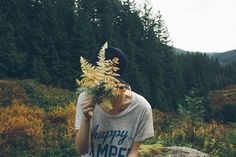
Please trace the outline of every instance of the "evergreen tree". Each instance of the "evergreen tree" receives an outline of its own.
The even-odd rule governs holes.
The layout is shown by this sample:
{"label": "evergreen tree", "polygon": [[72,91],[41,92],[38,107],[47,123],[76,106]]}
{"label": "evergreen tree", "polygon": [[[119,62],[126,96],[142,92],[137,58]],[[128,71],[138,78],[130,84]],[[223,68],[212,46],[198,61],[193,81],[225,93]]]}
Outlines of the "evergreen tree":
{"label": "evergreen tree", "polygon": [[[27,21],[25,21],[25,16],[21,11],[25,10],[24,4],[25,0],[21,3],[17,1],[10,1],[4,0],[0,1],[0,30],[1,34],[0,39],[0,57],[1,59],[0,68],[1,73],[0,76],[7,78],[25,78],[26,76],[24,69],[24,65],[26,58],[26,52],[23,50],[28,48],[27,47],[25,43],[20,44],[23,41],[27,42]],[[12,10],[15,10],[15,12],[12,12]],[[17,8],[16,11],[14,8]]]}
{"label": "evergreen tree", "polygon": [[117,0],[25,0],[0,0],[0,60],[0,78],[17,78],[21,79],[28,78],[34,79],[47,84],[71,89],[75,89],[75,83],[74,79],[80,76],[80,55],[89,59],[92,53],[100,48],[100,46],[107,40],[110,46],[118,47],[127,54],[129,61],[129,65],[125,80],[130,83],[133,89],[148,99],[152,106],[165,110],[170,110],[175,111],[179,103],[183,102],[184,95],[194,87],[199,89],[202,95],[206,95],[211,89],[217,89],[236,82],[236,72],[235,63],[222,67],[217,60],[209,59],[205,54],[195,53],[190,53],[182,55],[175,55],[173,46],[166,24],[160,12],[154,15],[151,7],[145,4],[143,9],[139,9],[133,1],[127,0],[123,1]]}
{"label": "evergreen tree", "polygon": [[163,103],[164,99],[164,94],[163,96],[164,90],[163,79],[162,72],[163,72],[161,67],[162,65],[163,56],[161,51],[159,51],[159,46],[160,48],[161,44],[158,39],[156,30],[157,24],[155,18],[154,16],[153,18],[152,8],[145,4],[143,10],[142,16],[141,16],[143,27],[142,41],[141,46],[142,44],[142,49],[144,53],[140,53],[139,58],[139,60],[148,60],[150,64],[145,64],[145,62],[143,62],[142,67],[146,70],[142,72],[147,76],[149,85],[150,95],[151,93],[150,101],[153,106],[154,107],[158,107],[158,105]]}

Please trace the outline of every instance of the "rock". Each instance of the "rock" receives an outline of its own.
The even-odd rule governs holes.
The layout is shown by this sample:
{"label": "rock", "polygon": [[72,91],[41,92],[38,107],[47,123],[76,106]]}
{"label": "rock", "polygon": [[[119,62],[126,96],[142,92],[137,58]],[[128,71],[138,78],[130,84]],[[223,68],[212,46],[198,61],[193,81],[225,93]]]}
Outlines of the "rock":
{"label": "rock", "polygon": [[141,145],[139,153],[140,155],[140,157],[211,157],[211,156],[207,154],[194,149],[189,148],[185,147],[179,147],[175,146],[169,147],[163,147],[163,146],[159,144],[155,144],[153,145]]}
{"label": "rock", "polygon": [[179,147],[173,146],[171,147],[166,147],[166,149],[172,150],[172,151],[177,153],[178,154],[171,155],[167,155],[167,157],[207,157],[211,156],[207,154],[194,149],[189,148],[185,147]]}

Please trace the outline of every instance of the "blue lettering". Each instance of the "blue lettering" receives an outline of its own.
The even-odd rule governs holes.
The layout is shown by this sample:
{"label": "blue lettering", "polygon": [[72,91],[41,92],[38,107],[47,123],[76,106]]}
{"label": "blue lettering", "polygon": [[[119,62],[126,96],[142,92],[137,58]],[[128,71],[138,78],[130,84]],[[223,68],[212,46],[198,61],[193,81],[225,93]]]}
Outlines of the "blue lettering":
{"label": "blue lettering", "polygon": [[104,144],[107,138],[111,136],[112,136],[113,132],[112,130],[107,132],[106,133],[103,139],[103,144]]}
{"label": "blue lettering", "polygon": [[[97,157],[99,157],[100,153],[102,156],[103,157],[107,157],[108,148],[108,144],[103,145],[99,144],[98,143],[97,153]],[[104,154],[104,155],[103,156],[103,154]]]}
{"label": "blue lettering", "polygon": [[96,140],[97,136],[98,133],[97,132],[99,125],[95,125],[97,126],[93,129],[91,136],[94,140],[95,138]]}
{"label": "blue lettering", "polygon": [[119,136],[120,132],[120,130],[114,130],[113,135],[111,139],[110,144],[111,144],[114,138],[115,137]]}
{"label": "blue lettering", "polygon": [[118,155],[118,157],[125,157],[125,156],[122,152],[126,151],[126,148],[122,148],[122,146],[119,150]]}
{"label": "blue lettering", "polygon": [[97,138],[100,139],[102,139],[104,136],[105,132],[101,132],[99,133]]}
{"label": "blue lettering", "polygon": [[102,139],[102,144],[104,144],[109,137],[110,139],[110,144],[112,144],[114,139],[114,138],[118,137],[120,139],[116,140],[118,141],[118,145],[124,144],[123,143],[128,136],[128,131],[114,130],[104,131],[98,132],[99,125],[96,125],[94,129],[92,130],[91,137],[93,139]]}
{"label": "blue lettering", "polygon": [[110,145],[109,152],[109,157],[114,156],[116,156],[117,152],[117,147],[112,145]]}
{"label": "blue lettering", "polygon": [[[121,145],[128,136],[128,131],[122,131],[121,137],[122,137],[118,142],[119,145]],[[125,134],[124,135],[124,133],[125,133]]]}

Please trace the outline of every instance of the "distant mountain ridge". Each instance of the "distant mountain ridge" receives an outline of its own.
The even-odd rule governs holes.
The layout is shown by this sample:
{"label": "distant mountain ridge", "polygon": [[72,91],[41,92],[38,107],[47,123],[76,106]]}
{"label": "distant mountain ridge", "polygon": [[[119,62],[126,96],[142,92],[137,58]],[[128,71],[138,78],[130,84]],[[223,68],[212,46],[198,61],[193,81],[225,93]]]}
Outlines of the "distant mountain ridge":
{"label": "distant mountain ridge", "polygon": [[[231,63],[236,62],[236,49],[232,50],[231,50],[224,52],[198,52],[201,53],[207,53],[205,54],[211,58],[218,59],[219,63],[222,65],[230,64]],[[173,48],[175,49],[175,53],[178,54],[180,54],[195,53],[199,51],[194,52],[186,51],[182,49],[178,48]]]}
{"label": "distant mountain ridge", "polygon": [[231,63],[236,62],[236,49],[234,50],[232,50],[221,53],[212,54],[212,56],[208,55],[211,57],[219,60],[220,63],[224,65],[226,64],[230,64]]}

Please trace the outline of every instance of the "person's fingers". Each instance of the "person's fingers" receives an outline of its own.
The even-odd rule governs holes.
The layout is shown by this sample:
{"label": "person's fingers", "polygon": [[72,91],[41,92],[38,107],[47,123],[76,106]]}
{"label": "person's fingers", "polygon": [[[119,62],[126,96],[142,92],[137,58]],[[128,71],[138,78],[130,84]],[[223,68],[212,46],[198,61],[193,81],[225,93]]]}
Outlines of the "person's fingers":
{"label": "person's fingers", "polygon": [[82,111],[86,114],[89,112],[94,110],[94,108],[92,107],[90,107],[85,109]]}
{"label": "person's fingers", "polygon": [[92,99],[84,99],[80,102],[85,103],[92,103],[93,102]]}
{"label": "person's fingers", "polygon": [[81,105],[82,110],[87,109],[85,108],[93,107],[95,105],[89,102],[87,102],[82,104]]}
{"label": "person's fingers", "polygon": [[81,103],[81,107],[84,115],[86,118],[91,118],[93,115],[94,108],[96,101],[95,97],[93,96],[88,96],[84,98]]}
{"label": "person's fingers", "polygon": [[94,96],[88,96],[90,97],[86,97],[81,101],[84,105],[84,103],[90,103],[95,104],[97,100]]}

